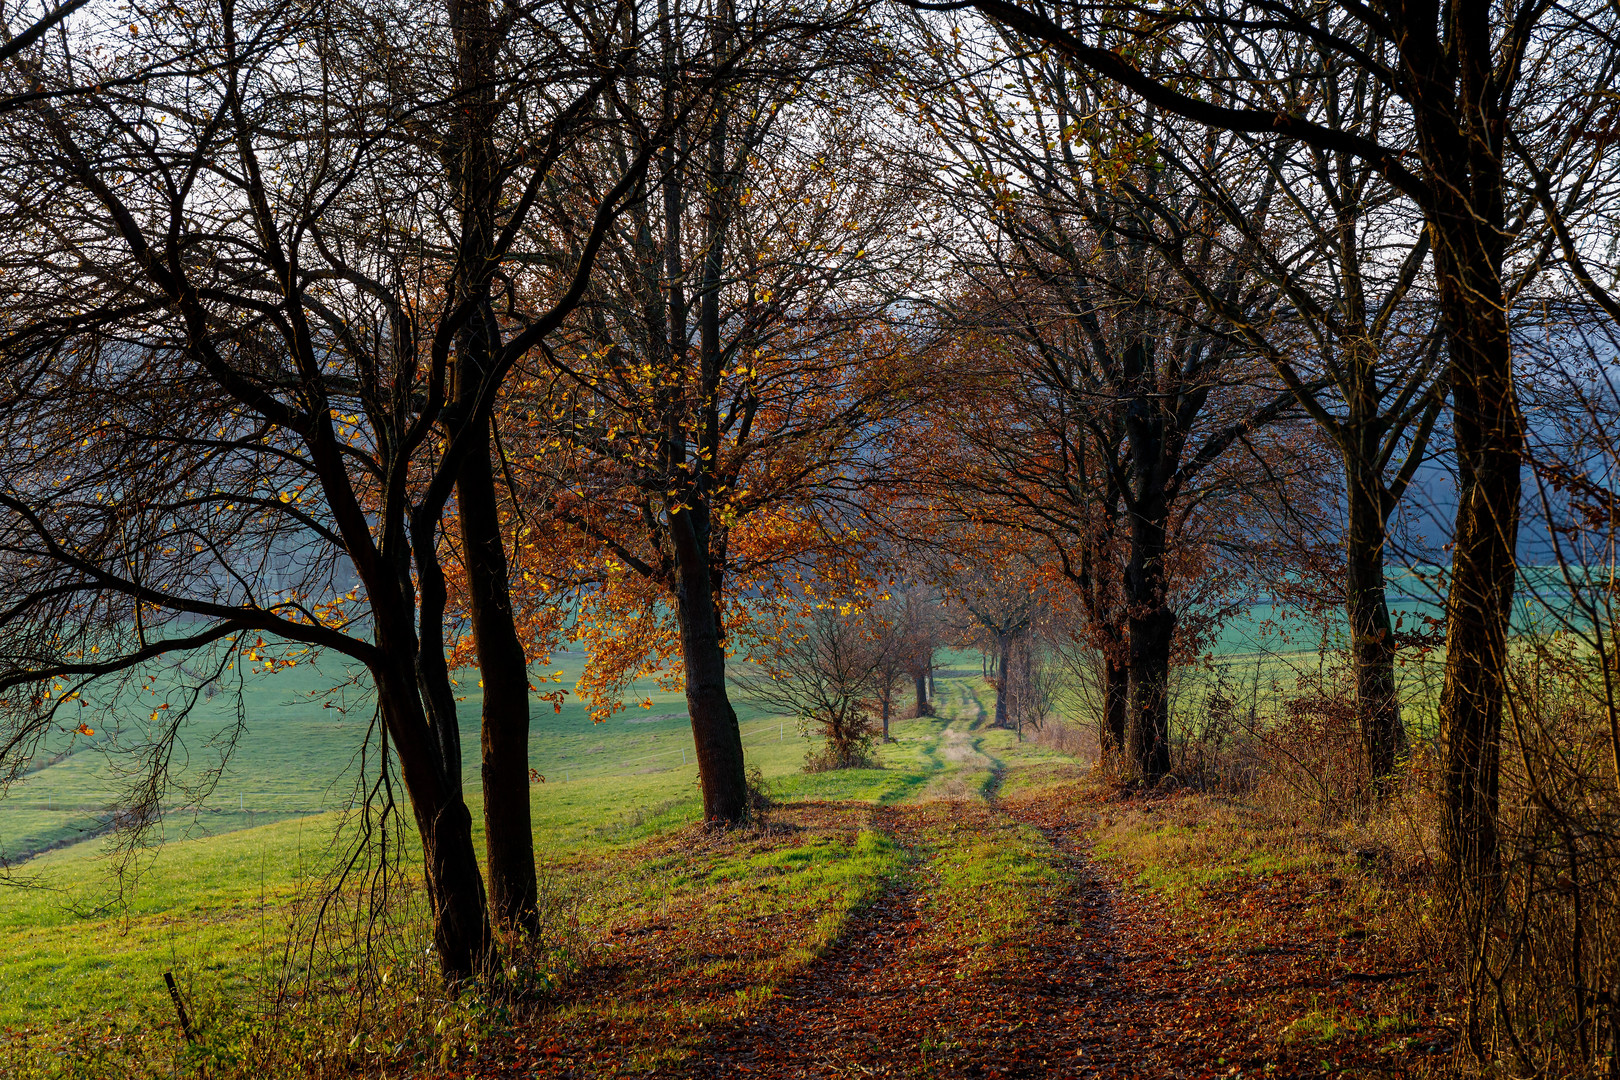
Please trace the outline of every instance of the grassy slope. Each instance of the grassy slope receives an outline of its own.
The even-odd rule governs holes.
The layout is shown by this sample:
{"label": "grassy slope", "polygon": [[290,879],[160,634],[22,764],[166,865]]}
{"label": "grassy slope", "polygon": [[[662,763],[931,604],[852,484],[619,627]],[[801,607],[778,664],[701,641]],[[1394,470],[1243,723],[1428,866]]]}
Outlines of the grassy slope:
{"label": "grassy slope", "polygon": [[[337,811],[279,820],[275,817],[340,801],[349,787],[340,777],[364,732],[360,722],[308,704],[276,714],[273,696],[319,684],[318,677],[283,674],[264,680],[249,704],[250,726],[216,795],[199,816],[177,815],[203,835],[174,839],[141,857],[142,873],[121,895],[96,839],[48,852],[23,865],[39,889],[0,888],[0,1026],[151,1007],[162,1002],[162,971],[186,969],[229,986],[250,979],[281,939],[297,898],[306,895],[335,861],[334,835],[343,818]],[[698,817],[698,794],[689,749],[689,731],[673,695],[655,695],[652,709],[592,726],[578,706],[536,712],[533,759],[547,781],[532,788],[537,844],[543,860],[566,866],[626,848]],[[982,682],[965,677],[941,683],[942,695],[964,720],[903,720],[894,726],[897,742],[882,749],[883,768],[807,775],[798,770],[807,744],[787,725],[741,707],[746,753],[783,801],[852,800],[878,804],[927,798],[977,796],[999,784],[1006,761],[1051,766],[1067,759],[998,731],[966,730],[981,707]],[[35,773],[23,797],[61,799],[106,790],[87,753]],[[282,802],[242,815],[234,807],[236,791],[277,793]],[[476,688],[463,706],[476,718]],[[474,823],[482,818],[473,792]],[[8,804],[5,829],[15,829]]]}
{"label": "grassy slope", "polygon": [[[353,796],[359,756],[368,734],[371,710],[367,696],[350,686],[337,696],[329,693],[356,674],[340,657],[328,656],[273,675],[249,674],[241,696],[244,726],[236,732],[235,694],[219,694],[198,706],[185,728],[175,757],[177,789],[168,801],[170,838],[219,833],[299,814],[319,813],[345,807]],[[68,757],[25,775],[8,793],[0,820],[0,855],[25,853],[96,831],[119,792],[118,766],[129,764],[112,747],[138,745],[145,726],[141,713],[162,703],[159,694],[145,694],[118,716],[84,716],[99,731],[94,739],[61,737],[47,745],[39,760],[70,750]],[[565,776],[581,778],[681,763],[680,748],[689,741],[683,699],[650,685],[634,688],[652,698],[654,708],[594,725],[581,705],[570,700],[559,713],[542,701],[533,710],[532,760],[549,781]],[[481,697],[474,675],[460,688],[465,766],[470,776],[477,777],[477,728]],[[558,671],[565,686],[578,677],[584,658],[578,653],[564,653],[545,674]],[[197,800],[188,792],[220,764],[233,738],[235,743],[209,796]],[[761,738],[756,712],[744,706],[739,713],[753,740]]]}

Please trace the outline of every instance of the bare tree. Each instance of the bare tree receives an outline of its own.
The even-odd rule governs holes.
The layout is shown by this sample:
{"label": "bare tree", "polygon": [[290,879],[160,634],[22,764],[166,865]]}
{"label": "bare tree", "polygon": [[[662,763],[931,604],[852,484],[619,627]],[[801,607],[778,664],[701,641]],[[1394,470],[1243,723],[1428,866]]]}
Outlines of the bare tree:
{"label": "bare tree", "polygon": [[753,652],[756,671],[739,677],[738,682],[757,703],[797,719],[806,730],[818,732],[824,740],[824,749],[806,759],[809,769],[868,766],[872,744],[878,733],[871,715],[871,704],[882,697],[885,660],[893,656],[858,615],[852,603],[831,601],[813,605],[772,641],[762,642]]}
{"label": "bare tree", "polygon": [[[1599,148],[1603,91],[1620,75],[1619,12],[1597,1],[1569,7],[1535,2],[1503,10],[1481,1],[1420,7],[1202,3],[1172,8],[1128,3],[1053,8],[1000,0],[969,0],[940,7],[969,7],[1060,54],[1080,78],[1104,80],[1143,104],[1209,127],[1264,137],[1284,152],[1305,146],[1363,161],[1420,211],[1431,243],[1438,306],[1445,329],[1459,493],[1447,608],[1447,651],[1441,710],[1446,747],[1446,847],[1461,895],[1477,902],[1494,896],[1500,872],[1495,832],[1504,678],[1514,590],[1524,428],[1513,372],[1509,320],[1514,297],[1538,271],[1542,254],[1561,249],[1578,283],[1596,283],[1582,254],[1596,249],[1580,228],[1605,220],[1584,213],[1612,187],[1614,161]],[[1296,97],[1297,81],[1272,78],[1321,51],[1366,74],[1392,96],[1376,129],[1357,128],[1324,97]],[[1511,263],[1513,239],[1541,229],[1546,238]]]}
{"label": "bare tree", "polygon": [[[975,359],[962,365],[978,392],[964,395],[954,428],[979,465],[953,460],[931,474],[936,499],[955,487],[969,492],[972,514],[1043,538],[1093,614],[1096,641],[1117,661],[1108,697],[1134,770],[1152,782],[1170,769],[1168,681],[1177,632],[1171,580],[1210,514],[1230,517],[1204,534],[1236,550],[1246,530],[1287,509],[1286,499],[1258,509],[1256,496],[1304,470],[1289,434],[1265,451],[1262,432],[1296,414],[1295,392],[1264,367],[1239,332],[1240,321],[1270,319],[1281,297],[1276,285],[1255,273],[1255,242],[1227,226],[1204,191],[1145,151],[1162,120],[1148,119],[1149,135],[1085,133],[1095,111],[1045,60],[969,35],[936,35],[924,22],[920,48],[947,73],[937,94],[924,80],[912,89],[940,145],[926,166],[955,202],[979,213],[951,223],[941,239],[960,281],[943,314],[976,342]],[[1243,212],[1263,221],[1278,198],[1277,184],[1262,182],[1244,193]],[[1215,169],[1242,151],[1231,140],[1209,139],[1199,149],[1201,164]],[[1182,276],[1189,264],[1207,289],[1189,288]],[[1133,188],[1152,199],[1156,212],[1143,213]]]}
{"label": "bare tree", "polygon": [[914,697],[913,715],[919,717],[933,715],[932,686],[935,654],[943,645],[947,628],[940,600],[934,592],[918,583],[897,587],[895,624],[902,629],[898,649],[902,657],[903,669],[912,681]]}
{"label": "bare tree", "polygon": [[866,629],[880,653],[875,682],[884,741],[890,741],[890,723],[894,710],[896,691],[904,681],[911,683],[915,699],[913,715],[917,717],[932,715],[928,685],[933,656],[946,629],[943,613],[931,594],[919,585],[896,586],[891,584],[880,599],[864,611]]}
{"label": "bare tree", "polygon": [[[7,746],[22,746],[55,720],[58,681],[80,692],[164,658],[194,656],[190,668],[277,660],[278,641],[341,652],[370,670],[389,753],[397,759],[423,844],[439,962],[447,977],[463,978],[484,963],[491,930],[461,782],[461,741],[445,653],[446,600],[439,525],[470,456],[476,455],[504,373],[561,323],[583,294],[595,254],[653,152],[640,155],[578,215],[581,241],[530,305],[502,312],[514,331],[484,352],[474,379],[467,337],[477,331],[484,293],[455,286],[471,204],[489,207],[491,174],[471,178],[466,161],[489,142],[462,122],[469,75],[444,64],[488,44],[462,37],[468,8],[350,10],[271,5],[252,11],[204,4],[146,29],[143,50],[191,58],[187,77],[129,85],[101,79],[97,32],[63,36],[37,58],[31,77],[48,93],[4,115],[4,207],[29,244],[6,249],[5,440],[15,455],[0,495],[8,606],[0,625],[0,684],[6,692]],[[505,113],[503,184],[530,191],[545,184],[628,43],[566,20],[508,24],[513,46],[500,79],[528,105]],[[534,238],[523,197],[510,202],[489,259],[513,261]],[[148,757],[145,788],[159,791],[181,707]],[[406,90],[394,46],[408,42],[417,83]],[[516,859],[514,904],[523,905],[522,858]]]}
{"label": "bare tree", "polygon": [[[39,15],[31,17],[23,12],[24,5],[19,3],[11,13],[0,9],[0,64],[5,64],[16,59],[69,16],[87,4],[88,0],[68,0],[53,7],[46,7]],[[26,100],[26,91],[0,99],[0,108],[21,106]],[[13,19],[20,16],[21,24],[13,29]]]}

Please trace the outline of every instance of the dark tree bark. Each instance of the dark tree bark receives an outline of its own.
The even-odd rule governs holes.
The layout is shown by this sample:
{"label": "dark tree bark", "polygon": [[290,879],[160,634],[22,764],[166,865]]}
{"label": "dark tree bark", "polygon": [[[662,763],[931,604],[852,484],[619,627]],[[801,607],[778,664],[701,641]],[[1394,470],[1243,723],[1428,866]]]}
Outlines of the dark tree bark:
{"label": "dark tree bark", "polygon": [[1117,769],[1126,751],[1130,712],[1130,671],[1122,641],[1118,652],[1108,652],[1103,659],[1103,720],[1100,744],[1104,768]]}
{"label": "dark tree bark", "polygon": [[1128,615],[1130,694],[1127,742],[1131,764],[1138,778],[1151,784],[1170,772],[1171,760],[1169,737],[1168,688],[1176,616],[1169,603],[1165,566],[1167,512],[1160,499],[1148,499],[1129,510],[1131,556],[1124,575]]}
{"label": "dark tree bark", "polygon": [[1516,577],[1516,542],[1524,433],[1511,370],[1509,341],[1499,279],[1447,254],[1440,254],[1441,288],[1451,305],[1468,313],[1466,325],[1453,328],[1451,357],[1459,504],[1447,610],[1445,670],[1441,694],[1442,733],[1445,743],[1446,845],[1462,892],[1478,903],[1493,897],[1500,874],[1496,824],[1499,789],[1499,750],[1508,637]]}
{"label": "dark tree bark", "polygon": [[[410,798],[412,813],[423,847],[426,890],[433,910],[433,941],[440,969],[453,981],[470,977],[483,968],[491,943],[485,891],[471,832],[471,816],[462,796],[458,732],[452,716],[449,725],[441,718],[430,726],[422,712],[417,687],[421,675],[411,661],[411,648],[382,631],[377,636],[381,657],[372,668],[381,712],[400,762],[401,776]],[[437,740],[423,740],[424,732],[436,732]]]}
{"label": "dark tree bark", "polygon": [[508,582],[508,569],[495,495],[495,484],[487,439],[472,449],[457,480],[459,518],[470,615],[483,691],[480,742],[486,850],[491,916],[497,925],[535,933],[539,927],[529,784],[530,701],[527,663],[514,618]]}
{"label": "dark tree bark", "polygon": [[[711,472],[696,468],[690,490],[691,508],[669,512],[679,575],[679,612],[688,701],[704,795],[704,820],[713,823],[739,823],[747,819],[748,807],[744,758],[737,719],[726,687],[724,639],[720,616],[719,567],[725,565],[709,517]],[[719,387],[725,359],[721,338],[720,308],[725,248],[735,183],[729,159],[730,106],[722,100],[710,128],[704,222],[705,244],[698,298],[700,385],[693,388],[704,403],[699,440],[704,453],[717,455],[720,443],[718,406],[709,405]],[[723,55],[729,48],[730,23],[721,20],[717,49]]]}
{"label": "dark tree bark", "polygon": [[677,609],[685,674],[685,688],[703,797],[705,822],[727,825],[747,820],[748,811],[745,766],[739,726],[727,692],[725,654],[709,563],[706,523],[700,523],[700,509],[692,508],[670,513],[669,520],[677,558]]}
{"label": "dark tree bark", "polygon": [[1021,741],[1024,725],[1031,722],[1031,712],[1035,690],[1034,681],[1034,656],[1035,644],[1032,632],[1027,630],[1021,637],[1019,653],[1019,679],[1018,694],[1015,703],[1014,724]]}
{"label": "dark tree bark", "polygon": [[1385,590],[1384,559],[1387,517],[1393,501],[1387,499],[1382,476],[1360,467],[1373,460],[1370,454],[1345,455],[1347,494],[1346,563],[1346,601],[1359,722],[1364,754],[1376,790],[1381,792],[1408,745],[1401,719],[1395,674],[1396,642]]}
{"label": "dark tree bark", "polygon": [[919,717],[932,716],[932,709],[929,698],[927,667],[922,667],[914,676],[915,715]]}
{"label": "dark tree bark", "polygon": [[498,44],[488,0],[449,0],[449,15],[457,56],[457,88],[441,154],[456,195],[460,232],[454,300],[474,307],[467,325],[457,336],[454,407],[448,411],[446,426],[468,443],[455,483],[466,585],[466,597],[483,689],[480,741],[486,853],[491,917],[498,926],[534,933],[539,926],[529,795],[529,712],[527,664],[513,613],[494,472],[491,463],[491,421],[475,414],[478,399],[498,377],[492,357],[501,345],[501,332],[490,301],[491,275],[496,266],[497,216],[504,189],[495,138],[497,78],[495,52]]}

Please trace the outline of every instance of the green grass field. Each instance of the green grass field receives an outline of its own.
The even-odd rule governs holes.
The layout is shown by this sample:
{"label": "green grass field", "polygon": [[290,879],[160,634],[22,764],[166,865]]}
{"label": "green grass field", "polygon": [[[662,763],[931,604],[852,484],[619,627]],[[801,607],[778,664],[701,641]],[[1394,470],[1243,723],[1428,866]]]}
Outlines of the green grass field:
{"label": "green grass field", "polygon": [[[343,808],[355,787],[355,761],[368,726],[360,711],[325,709],[309,692],[333,684],[332,672],[302,668],[257,679],[246,694],[247,725],[209,800],[169,809],[160,843],[136,855],[136,873],[119,880],[106,856],[107,838],[92,838],[44,852],[12,870],[31,887],[0,887],[0,1027],[140,1013],[164,1003],[161,973],[172,968],[229,988],[249,982],[280,946],[299,899],[313,894],[346,845]],[[536,707],[531,757],[545,781],[531,787],[537,847],[542,863],[555,868],[698,819],[699,798],[683,699],[651,689],[653,704],[593,725],[579,705]],[[896,722],[895,742],[880,749],[881,768],[807,774],[801,770],[808,744],[791,722],[769,717],[738,700],[746,755],[782,801],[851,800],[880,803],[982,795],[999,782],[1006,765],[1071,764],[1073,760],[976,723],[993,706],[974,657],[961,656],[956,678],[940,680],[938,696],[949,716]],[[104,748],[93,745],[24,777],[0,809],[6,845],[11,849],[93,828],[115,785]],[[201,715],[187,737],[188,769],[206,768],[225,719],[223,706],[215,716]],[[476,787],[477,686],[463,702],[474,827],[482,823]],[[573,676],[578,654],[565,654],[556,669]]]}
{"label": "green grass field", "polygon": [[[105,1018],[119,1023],[168,1010],[161,973],[172,969],[229,996],[264,980],[304,903],[319,893],[342,852],[352,850],[360,756],[370,730],[370,703],[350,685],[340,696],[330,693],[354,674],[331,657],[245,682],[239,730],[235,700],[222,694],[199,706],[182,735],[174,761],[178,784],[151,846],[134,853],[131,875],[117,876],[101,826],[121,787],[118,772],[128,733],[99,717],[96,737],[58,745],[0,801],[0,853],[40,852],[9,871],[26,888],[0,884],[0,1028]],[[684,698],[648,684],[632,688],[652,703],[593,724],[582,705],[569,700],[559,712],[538,701],[532,713],[531,763],[545,780],[530,787],[541,871],[564,882],[588,879],[592,864],[698,820],[699,800]],[[782,802],[851,801],[877,805],[1010,794],[1075,771],[1075,760],[982,724],[995,705],[977,653],[942,655],[935,703],[943,717],[897,721],[878,768],[807,774],[801,769],[809,743],[790,721],[766,714],[737,695],[746,758]],[[1232,653],[1185,677],[1177,711],[1197,710],[1214,678],[1247,682],[1261,699],[1288,692],[1317,661],[1314,652]],[[476,755],[480,695],[474,675],[460,686],[468,799],[481,832]],[[570,686],[584,658],[569,651],[544,673]],[[1072,701],[1059,712],[1081,722],[1088,711]],[[187,793],[219,770],[207,797]]]}
{"label": "green grass field", "polygon": [[[249,674],[241,698],[244,723],[238,731],[235,695],[222,693],[196,707],[177,743],[174,792],[166,801],[165,836],[170,839],[209,835],[344,808],[354,801],[360,758],[373,715],[367,697],[350,686],[340,695],[329,692],[355,675],[340,657],[329,656],[274,674]],[[137,714],[160,703],[156,694],[117,717],[86,716],[98,731],[94,738],[59,736],[35,759],[41,763],[69,749],[68,756],[22,776],[0,805],[0,857],[14,859],[100,831],[122,788],[119,771],[133,766],[129,747],[138,744],[147,726]],[[583,706],[571,700],[559,712],[539,701],[532,711],[531,763],[553,784],[640,771],[678,770],[690,757],[684,698],[648,684],[633,688],[653,700],[652,710],[634,709],[594,725]],[[479,698],[476,676],[463,673],[460,702],[466,775],[477,778]],[[792,736],[777,723],[758,723],[759,712],[738,701],[747,745]],[[564,686],[577,678],[584,658],[578,652],[561,654],[545,675],[560,671]],[[192,796],[213,769],[220,771],[205,799]]]}

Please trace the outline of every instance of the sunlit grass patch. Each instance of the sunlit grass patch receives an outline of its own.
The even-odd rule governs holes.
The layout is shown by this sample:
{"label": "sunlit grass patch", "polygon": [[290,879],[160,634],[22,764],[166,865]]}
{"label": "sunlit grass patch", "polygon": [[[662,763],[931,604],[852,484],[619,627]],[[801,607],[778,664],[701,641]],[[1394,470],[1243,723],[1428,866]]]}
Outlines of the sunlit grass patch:
{"label": "sunlit grass patch", "polygon": [[1187,907],[1196,907],[1204,896],[1236,882],[1296,872],[1324,870],[1347,865],[1345,855],[1321,847],[1312,834],[1249,808],[1194,793],[1165,799],[1116,802],[1106,807],[1099,817],[1092,852],[1099,860],[1115,863],[1131,875],[1132,882],[1162,894]]}
{"label": "sunlit grass patch", "polygon": [[1400,1047],[1391,1040],[1422,1029],[1424,1025],[1419,1018],[1410,1013],[1377,1016],[1361,1015],[1330,1007],[1315,1009],[1291,1022],[1280,1033],[1282,1043],[1329,1043],[1340,1040],[1370,1038],[1379,1041],[1384,1052],[1392,1052]]}
{"label": "sunlit grass patch", "polygon": [[[914,851],[885,832],[886,807],[918,802],[941,777],[960,779],[968,800],[939,810],[936,823],[968,806],[982,811],[984,794],[1019,789],[1026,769],[1060,770],[1073,760],[958,714],[895,721],[876,768],[802,773],[806,746],[789,721],[770,721],[743,711],[746,759],[760,768],[778,804],[757,827],[716,833],[698,827],[701,804],[684,721],[631,715],[593,726],[564,714],[536,717],[536,761],[547,779],[530,789],[542,881],[566,895],[582,950],[575,964],[553,972],[541,956],[521,978],[545,985],[546,1023],[561,1032],[646,1031],[647,1045],[629,1048],[614,1062],[674,1060],[703,1027],[759,1011],[789,978],[835,947],[859,912],[901,874],[927,868],[967,952],[988,967],[1035,900],[1051,867],[1037,835],[1013,829],[930,868],[935,847]],[[372,1006],[395,1010],[356,1033],[335,1019],[347,1002],[300,1000],[293,1014],[266,1006],[278,977],[336,986],[358,969],[334,954],[311,959],[298,942],[295,917],[320,897],[347,838],[339,812],[265,821],[293,809],[254,811],[250,799],[205,808],[193,840],[179,816],[121,893],[97,841],[47,853],[26,864],[44,887],[35,891],[0,890],[0,1029],[0,1075],[21,1077],[165,1075],[181,1064],[236,1075],[266,1055],[297,1052],[314,1061],[400,1070],[433,1065],[446,1046],[456,1062],[508,1028],[507,1005],[432,991],[424,912],[413,915],[397,947],[418,953],[409,965],[390,960],[390,970],[427,972],[405,998],[403,973]],[[325,732],[317,745],[279,748],[252,768],[303,785],[348,742],[351,722],[316,714],[280,732]],[[172,969],[205,1035],[201,1051],[183,1048],[161,976]],[[420,870],[412,829],[401,835],[402,891],[415,892]],[[94,785],[88,758],[60,763],[51,783]],[[468,782],[476,845],[482,847],[482,805]],[[968,752],[946,755],[945,730],[955,723]],[[1004,888],[1012,899],[986,903],[988,893]],[[343,903],[358,910],[352,882]]]}
{"label": "sunlit grass patch", "polygon": [[925,829],[927,866],[935,885],[930,896],[930,935],[939,947],[963,953],[957,964],[960,979],[1000,966],[1016,964],[1022,954],[1016,944],[1061,881],[1050,844],[1035,830],[975,809],[966,823],[960,814],[924,810],[931,824]]}
{"label": "sunlit grass patch", "polygon": [[614,921],[601,938],[595,968],[551,1018],[561,1033],[598,1031],[603,1023],[633,1034],[624,1052],[631,1061],[653,1064],[678,1060],[681,1047],[696,1040],[707,1026],[748,1015],[770,999],[782,982],[824,954],[843,935],[852,916],[876,898],[911,857],[890,838],[868,826],[857,810],[810,807],[777,810],[763,827],[722,834],[673,834],[654,839],[637,852],[624,854],[601,884],[625,899],[609,906]]}

